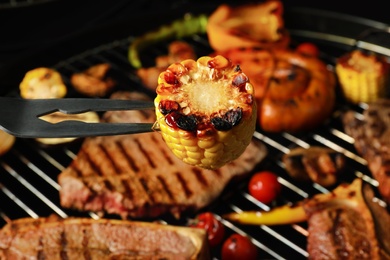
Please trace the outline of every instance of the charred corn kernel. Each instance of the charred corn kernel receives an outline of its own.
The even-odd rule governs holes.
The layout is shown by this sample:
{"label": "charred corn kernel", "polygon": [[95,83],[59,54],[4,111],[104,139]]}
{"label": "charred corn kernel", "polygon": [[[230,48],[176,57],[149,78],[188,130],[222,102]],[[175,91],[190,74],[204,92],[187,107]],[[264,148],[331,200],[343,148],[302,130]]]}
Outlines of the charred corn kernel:
{"label": "charred corn kernel", "polygon": [[67,92],[67,88],[63,81],[60,73],[55,70],[49,68],[41,67],[29,71],[26,73],[19,87],[20,89],[20,94],[22,98],[30,99],[49,98],[61,98],[65,96]]}
{"label": "charred corn kernel", "polygon": [[307,216],[304,209],[302,205],[298,205],[292,206],[288,205],[284,205],[276,208],[274,208],[269,211],[247,211],[236,213],[232,213],[224,215],[226,219],[244,224],[257,225],[279,225],[292,224],[307,221]]}
{"label": "charred corn kernel", "polygon": [[10,150],[15,142],[16,138],[12,135],[11,135],[6,132],[2,130],[0,130],[0,156],[3,155]]}
{"label": "charred corn kernel", "polygon": [[367,102],[372,102],[376,100],[380,97],[385,97],[386,93],[386,86],[388,81],[389,69],[388,63],[379,56],[375,54],[366,54],[359,50],[354,51],[346,54],[339,59],[336,65],[336,71],[343,94],[347,101],[352,103]]}
{"label": "charred corn kernel", "polygon": [[239,66],[233,64],[223,56],[210,57],[205,55],[196,61],[190,59],[171,65],[159,75],[155,101],[157,124],[167,145],[179,159],[189,164],[209,169],[216,169],[235,159],[242,154],[250,142],[256,126],[256,103],[253,96],[254,92],[253,87],[248,78],[241,70]]}

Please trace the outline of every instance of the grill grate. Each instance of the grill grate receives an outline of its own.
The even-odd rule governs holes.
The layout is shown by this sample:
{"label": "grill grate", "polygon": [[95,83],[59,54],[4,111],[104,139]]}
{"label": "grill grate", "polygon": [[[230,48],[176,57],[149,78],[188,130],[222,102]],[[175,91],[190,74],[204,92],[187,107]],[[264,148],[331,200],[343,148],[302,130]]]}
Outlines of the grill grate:
{"label": "grill grate", "polygon": [[[54,213],[64,218],[68,216],[88,216],[94,218],[99,218],[95,213],[81,213],[62,208],[59,204],[59,186],[56,181],[57,176],[75,157],[81,144],[81,140],[64,146],[49,147],[41,146],[32,140],[18,139],[12,149],[0,159],[0,227],[10,220],[22,217],[31,217],[46,216]],[[343,132],[340,120],[341,111],[348,107],[338,103],[338,107],[328,122],[313,132],[295,135],[286,133],[278,134],[269,134],[259,131],[254,136],[264,142],[268,150],[267,158],[262,162],[259,168],[273,171],[279,174],[279,180],[283,186],[283,193],[276,203],[281,205],[286,203],[299,201],[314,194],[329,192],[326,188],[316,184],[306,184],[295,182],[286,174],[281,158],[291,148],[297,146],[308,147],[314,145],[326,146],[345,154],[347,158],[347,167],[341,181],[349,182],[358,176],[376,188],[378,184],[371,176],[367,168],[365,160],[357,154],[353,146],[354,140]],[[227,227],[227,232],[234,232],[250,235],[260,251],[261,258],[266,259],[272,258],[279,259],[304,259],[308,257],[306,249],[307,223],[279,226],[247,226],[229,222],[221,218],[222,223]],[[115,74],[120,80],[119,88],[131,90],[142,89],[141,84],[127,60],[127,48],[134,38],[128,37],[89,50],[53,65],[64,77],[65,81],[69,84],[69,79],[72,74],[83,70],[95,64],[103,62],[111,64]],[[263,204],[255,200],[248,193],[246,187],[247,183],[244,179],[231,193],[227,191],[209,207],[216,215],[221,216],[228,212],[254,209],[269,210],[269,206]],[[340,43],[339,38],[332,34],[326,35],[327,42],[318,39],[318,35],[309,31],[291,30],[292,36],[297,42],[305,40],[315,42],[324,50],[323,57],[332,69],[336,56],[350,48],[353,41],[349,38]],[[198,54],[208,54],[210,50],[205,35],[195,35],[185,40],[194,45]],[[158,45],[147,53],[150,57],[165,53],[164,45]],[[216,248],[212,251],[215,260],[220,258],[220,248]],[[358,114],[366,107],[362,104],[354,108]],[[178,222],[168,217],[160,220],[170,223]],[[69,94],[77,97],[77,92]]]}
{"label": "grill grate", "polygon": [[45,3],[54,1],[56,0],[0,0],[0,9],[12,8],[16,8],[32,6],[34,5],[45,4]]}

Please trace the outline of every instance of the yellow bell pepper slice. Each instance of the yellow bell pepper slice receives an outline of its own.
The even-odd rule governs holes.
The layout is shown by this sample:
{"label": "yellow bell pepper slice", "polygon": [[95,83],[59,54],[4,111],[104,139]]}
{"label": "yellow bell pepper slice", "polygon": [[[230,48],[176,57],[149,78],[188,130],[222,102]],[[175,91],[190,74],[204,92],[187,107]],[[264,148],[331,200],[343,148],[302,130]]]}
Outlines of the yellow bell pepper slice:
{"label": "yellow bell pepper slice", "polygon": [[307,221],[307,216],[301,203],[296,205],[286,205],[274,208],[269,211],[245,211],[237,213],[231,213],[224,215],[225,219],[243,224],[258,225],[278,225],[293,224],[302,222]]}

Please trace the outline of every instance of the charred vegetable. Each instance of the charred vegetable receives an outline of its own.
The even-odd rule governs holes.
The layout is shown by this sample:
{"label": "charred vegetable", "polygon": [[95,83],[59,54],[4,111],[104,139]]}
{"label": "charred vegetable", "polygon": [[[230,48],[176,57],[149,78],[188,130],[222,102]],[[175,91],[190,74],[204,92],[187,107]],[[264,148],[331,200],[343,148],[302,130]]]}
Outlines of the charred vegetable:
{"label": "charred vegetable", "polygon": [[154,31],[151,31],[137,38],[133,41],[129,47],[128,54],[128,59],[130,63],[133,67],[137,69],[142,67],[142,63],[139,54],[143,49],[149,46],[162,41],[167,40],[181,39],[188,36],[200,33],[205,33],[206,31],[207,20],[208,20],[207,16],[202,14],[197,16],[186,14],[183,19],[179,19],[172,22],[171,24],[162,26]]}
{"label": "charred vegetable", "polygon": [[156,91],[157,95],[155,101],[157,124],[166,143],[177,157],[189,164],[211,169],[216,169],[233,160],[242,154],[250,142],[255,129],[256,121],[256,103],[253,96],[253,87],[238,65],[234,65],[227,59],[222,56],[210,57],[205,55],[196,61],[191,59],[173,64],[165,71],[160,74]]}
{"label": "charred vegetable", "polygon": [[312,181],[326,187],[332,186],[337,183],[339,174],[342,172],[345,166],[345,155],[330,148],[317,146],[312,146],[307,148],[298,147],[291,149],[289,153],[285,154],[282,159],[285,165],[287,171],[290,175],[293,178],[300,181]]}

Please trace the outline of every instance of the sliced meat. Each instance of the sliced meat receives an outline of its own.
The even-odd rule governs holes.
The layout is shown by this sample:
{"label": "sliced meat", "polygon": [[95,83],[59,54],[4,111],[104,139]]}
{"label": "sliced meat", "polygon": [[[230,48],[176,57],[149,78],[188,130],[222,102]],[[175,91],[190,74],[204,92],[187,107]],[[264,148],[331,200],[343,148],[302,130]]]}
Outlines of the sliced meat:
{"label": "sliced meat", "polygon": [[210,255],[207,240],[206,232],[202,229],[183,227],[146,222],[128,221],[123,220],[79,218],[74,217],[65,219],[51,216],[46,218],[24,218],[12,221],[3,227],[0,231],[0,259],[38,259],[42,260],[71,259],[185,259],[210,259]]}
{"label": "sliced meat", "polygon": [[351,111],[347,111],[343,116],[343,123],[345,132],[355,139],[354,145],[357,151],[367,162],[367,164],[374,178],[378,181],[379,185],[378,189],[385,201],[390,204],[390,99],[380,99],[375,102],[368,104],[368,108],[363,113],[363,118],[358,118],[355,112]]}
{"label": "sliced meat", "polygon": [[71,82],[74,88],[80,93],[87,96],[94,97],[101,97],[105,96],[111,92],[117,83],[109,76],[109,72],[111,69],[111,65],[107,63],[101,63],[92,66],[85,70],[81,72],[75,73],[71,76]]}
{"label": "sliced meat", "polygon": [[341,153],[337,152],[330,148],[318,146],[312,146],[308,148],[297,147],[292,149],[282,157],[282,160],[288,173],[295,179],[301,181],[312,181],[326,187],[336,184],[338,180],[338,176],[344,168],[345,164],[345,156]]}
{"label": "sliced meat", "polygon": [[[340,185],[330,193],[317,195],[310,199],[305,201],[303,205],[308,218],[308,231],[307,248],[309,255],[309,259],[368,259],[372,260],[377,259],[390,259],[388,244],[388,235],[390,216],[386,209],[378,205],[369,207],[369,203],[374,204],[372,193],[363,194],[363,184],[362,179],[357,179],[351,184]],[[376,208],[376,211],[371,211],[371,208]],[[388,231],[378,231],[383,228]],[[365,187],[364,189],[370,189],[370,187]],[[368,204],[366,200],[370,200]]]}
{"label": "sliced meat", "polygon": [[[63,207],[75,209],[82,211],[93,211],[119,215],[125,219],[129,217],[155,217],[168,212],[178,218],[182,212],[195,210],[205,207],[221,194],[227,184],[234,178],[242,177],[250,172],[266,156],[266,149],[264,144],[254,139],[242,156],[231,163],[217,170],[207,170],[189,165],[176,158],[166,145],[159,132],[128,135],[86,138],[75,160],[58,176],[58,181],[61,187],[60,192],[60,202]],[[155,122],[155,116],[153,111],[112,111],[106,113],[103,117],[105,121],[114,122]],[[134,98],[127,92],[115,93],[112,98]],[[136,99],[142,99],[137,93]]]}

